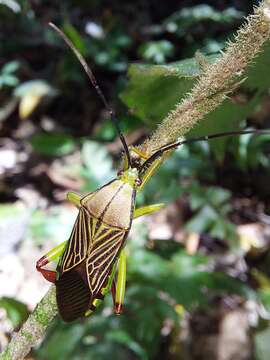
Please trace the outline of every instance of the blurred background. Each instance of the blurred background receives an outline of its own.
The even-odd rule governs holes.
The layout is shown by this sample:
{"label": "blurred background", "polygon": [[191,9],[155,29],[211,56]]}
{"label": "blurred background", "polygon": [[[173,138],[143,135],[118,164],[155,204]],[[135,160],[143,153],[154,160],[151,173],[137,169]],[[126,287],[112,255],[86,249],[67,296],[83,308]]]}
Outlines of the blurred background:
{"label": "blurred background", "polygon": [[[129,144],[137,144],[143,141],[192,86],[206,63],[217,59],[226,42],[239,27],[256,2],[240,0],[222,1],[165,1],[81,1],[1,0],[0,5],[0,304],[0,349],[5,347],[13,332],[17,330],[50,286],[35,270],[35,262],[51,248],[69,237],[77,212],[65,199],[67,191],[90,192],[115,177],[120,164],[122,148],[101,102],[72,53],[47,24],[52,21],[62,28],[89,62],[107,98],[116,111],[119,122]],[[45,360],[72,359],[119,360],[124,359],[237,360],[252,359],[265,360],[270,358],[270,259],[269,255],[270,239],[270,136],[245,135],[239,138],[225,138],[207,143],[199,143],[181,147],[168,159],[138,197],[138,206],[165,201],[166,207],[157,214],[135,221],[127,243],[128,257],[127,291],[124,312],[121,316],[114,316],[110,295],[92,317],[66,325],[58,318],[51,324],[44,342],[29,355],[29,359]],[[193,136],[246,128],[269,129],[270,43],[265,48],[245,74],[247,78],[222,106],[211,114],[187,136]]]}

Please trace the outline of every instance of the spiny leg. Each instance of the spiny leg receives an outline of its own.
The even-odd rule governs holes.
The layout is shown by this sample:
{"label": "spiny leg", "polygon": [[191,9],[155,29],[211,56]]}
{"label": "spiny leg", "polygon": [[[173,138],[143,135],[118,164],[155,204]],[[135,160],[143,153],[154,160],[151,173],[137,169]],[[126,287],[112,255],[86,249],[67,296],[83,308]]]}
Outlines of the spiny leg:
{"label": "spiny leg", "polygon": [[41,272],[41,273],[45,279],[49,281],[54,283],[56,279],[56,272],[51,270],[44,269],[43,267],[52,261],[57,260],[63,253],[65,249],[67,242],[68,241],[65,241],[60,244],[52,249],[38,260],[36,264],[36,267],[37,271]]}

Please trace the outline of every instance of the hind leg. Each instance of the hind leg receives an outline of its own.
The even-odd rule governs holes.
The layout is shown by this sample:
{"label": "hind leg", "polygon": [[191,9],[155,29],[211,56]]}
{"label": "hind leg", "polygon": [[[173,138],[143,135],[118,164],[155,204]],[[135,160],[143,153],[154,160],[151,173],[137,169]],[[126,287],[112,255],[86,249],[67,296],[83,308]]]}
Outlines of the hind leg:
{"label": "hind leg", "polygon": [[126,253],[124,249],[123,249],[120,254],[119,260],[118,262],[118,266],[117,281],[113,280],[113,282],[111,288],[112,296],[114,304],[114,311],[117,315],[121,314],[124,301],[125,292],[126,286]]}

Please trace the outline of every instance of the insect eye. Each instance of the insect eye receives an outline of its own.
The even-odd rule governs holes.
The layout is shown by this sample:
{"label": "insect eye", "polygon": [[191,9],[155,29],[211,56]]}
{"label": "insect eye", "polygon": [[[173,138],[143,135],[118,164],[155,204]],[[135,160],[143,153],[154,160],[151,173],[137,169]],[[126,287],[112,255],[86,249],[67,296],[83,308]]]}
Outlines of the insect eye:
{"label": "insect eye", "polygon": [[117,176],[122,176],[124,172],[123,170],[119,170],[117,173]]}
{"label": "insect eye", "polygon": [[140,180],[138,177],[135,181],[136,185],[139,186],[142,184],[141,178]]}

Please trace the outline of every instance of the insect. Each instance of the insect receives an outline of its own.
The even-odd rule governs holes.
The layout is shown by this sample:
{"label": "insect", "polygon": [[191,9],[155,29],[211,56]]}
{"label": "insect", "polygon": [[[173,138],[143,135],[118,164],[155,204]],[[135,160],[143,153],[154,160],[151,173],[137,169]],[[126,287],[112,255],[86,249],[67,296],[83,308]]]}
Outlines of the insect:
{"label": "insect", "polygon": [[[100,304],[108,292],[112,291],[115,314],[121,314],[125,294],[126,272],[126,264],[125,243],[132,224],[133,219],[158,211],[162,208],[164,204],[156,204],[139,208],[135,207],[136,194],[144,187],[164,158],[169,152],[184,144],[199,141],[205,141],[223,136],[228,136],[252,133],[261,133],[266,131],[255,130],[234,131],[174,142],[161,147],[149,157],[134,149],[132,157],[123,135],[120,130],[113,111],[109,106],[91,70],[84,59],[71,42],[61,30],[53,24],[49,25],[58,32],[77,57],[100,97],[118,133],[125,152],[125,160],[123,169],[118,172],[117,178],[93,192],[83,196],[70,192],[67,197],[79,210],[70,238],[54,248],[37,261],[36,268],[47,280],[54,283],[56,287],[56,295],[59,312],[64,321],[69,322],[81,317],[90,315]],[[58,260],[56,271],[49,270],[44,267],[49,263]]]}

